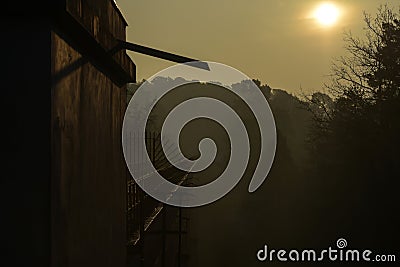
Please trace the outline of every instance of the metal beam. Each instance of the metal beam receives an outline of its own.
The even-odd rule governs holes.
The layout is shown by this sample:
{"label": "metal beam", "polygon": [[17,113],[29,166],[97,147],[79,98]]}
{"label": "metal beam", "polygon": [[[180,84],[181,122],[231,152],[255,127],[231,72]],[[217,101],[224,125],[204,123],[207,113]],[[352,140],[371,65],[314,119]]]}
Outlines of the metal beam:
{"label": "metal beam", "polygon": [[121,40],[119,40],[122,49],[124,49],[135,52],[162,59],[178,63],[189,63],[188,65],[210,71],[209,65],[205,62],[190,58],[178,55],[163,51],[128,42]]}

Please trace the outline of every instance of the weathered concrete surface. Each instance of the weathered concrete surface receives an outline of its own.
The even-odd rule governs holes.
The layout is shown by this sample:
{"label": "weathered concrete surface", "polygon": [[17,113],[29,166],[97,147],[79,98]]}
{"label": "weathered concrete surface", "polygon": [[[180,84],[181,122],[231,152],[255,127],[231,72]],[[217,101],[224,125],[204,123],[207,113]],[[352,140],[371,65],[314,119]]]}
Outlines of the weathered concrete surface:
{"label": "weathered concrete surface", "polygon": [[[52,205],[52,259],[53,266],[125,266],[126,256],[126,232],[125,219],[126,185],[126,175],[121,148],[121,127],[126,98],[125,88],[120,88],[113,84],[108,78],[89,63],[85,63],[53,86],[52,91],[52,142],[53,146]],[[56,73],[82,57],[82,56],[57,35],[52,33],[52,40],[54,57],[53,68]]]}
{"label": "weathered concrete surface", "polygon": [[[122,151],[121,138],[122,122],[126,104],[126,88],[118,86],[107,72],[107,68],[95,64],[75,46],[80,41],[70,33],[64,35],[64,28],[51,32],[52,87],[51,92],[51,164],[52,168],[51,185],[51,266],[61,267],[78,266],[110,266],[114,267],[125,266],[127,261],[126,250],[126,182],[127,174]],[[93,45],[97,45],[106,51],[104,57],[116,44],[118,39],[125,40],[126,22],[112,0],[83,1],[77,0],[67,0],[65,9],[95,41]],[[135,66],[123,50],[109,55],[134,79]]]}

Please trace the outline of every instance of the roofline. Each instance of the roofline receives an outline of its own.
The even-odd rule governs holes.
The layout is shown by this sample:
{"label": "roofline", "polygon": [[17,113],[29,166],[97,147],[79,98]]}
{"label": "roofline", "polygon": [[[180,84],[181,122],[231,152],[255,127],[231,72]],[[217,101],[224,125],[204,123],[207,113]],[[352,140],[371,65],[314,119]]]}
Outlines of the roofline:
{"label": "roofline", "polygon": [[110,0],[113,6],[119,15],[121,19],[122,19],[126,27],[127,25],[128,27],[128,24],[124,16],[116,3],[115,0]]}

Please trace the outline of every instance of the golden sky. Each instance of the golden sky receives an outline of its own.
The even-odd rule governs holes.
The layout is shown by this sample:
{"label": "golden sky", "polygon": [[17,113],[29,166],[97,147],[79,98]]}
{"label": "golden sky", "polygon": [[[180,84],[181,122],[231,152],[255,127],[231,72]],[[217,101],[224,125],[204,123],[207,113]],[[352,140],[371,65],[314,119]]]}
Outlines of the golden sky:
{"label": "golden sky", "polygon": [[[281,88],[293,93],[300,93],[300,87],[305,92],[320,90],[328,78],[332,58],[344,55],[343,32],[350,29],[355,35],[362,36],[363,20],[363,10],[374,14],[378,6],[386,3],[394,8],[399,6],[398,0],[383,1],[377,0],[338,0],[334,1],[300,0],[153,0],[116,0],[118,5],[128,22],[127,37],[128,41],[193,58],[223,63],[236,68],[250,77],[258,79],[274,88]],[[129,52],[137,67],[138,80],[149,77],[173,63]],[[326,25],[316,19],[315,10],[325,3],[329,3],[337,8],[339,14],[333,25]]]}

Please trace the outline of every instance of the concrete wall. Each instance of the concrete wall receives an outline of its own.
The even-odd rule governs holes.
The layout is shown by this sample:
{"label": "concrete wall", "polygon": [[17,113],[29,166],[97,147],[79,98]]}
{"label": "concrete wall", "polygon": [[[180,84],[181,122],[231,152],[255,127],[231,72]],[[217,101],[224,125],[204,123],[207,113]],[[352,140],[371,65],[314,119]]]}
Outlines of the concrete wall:
{"label": "concrete wall", "polygon": [[[51,265],[56,267],[79,266],[126,266],[127,259],[126,252],[126,167],[123,157],[121,141],[122,122],[126,106],[126,88],[123,81],[116,81],[115,72],[123,72],[134,80],[135,66],[123,50],[115,53],[109,53],[119,39],[125,40],[125,31],[126,23],[112,0],[85,1],[75,0],[66,0],[65,10],[61,13],[70,22],[60,21],[51,33],[51,62],[52,66],[51,111],[51,160],[52,164],[51,187]],[[97,54],[90,54],[93,49]]]}
{"label": "concrete wall", "polygon": [[[125,87],[120,88],[111,82],[108,78],[89,63],[85,63],[52,87],[52,141],[53,147],[52,206],[53,266],[124,266],[126,258],[126,231],[125,220],[126,186],[126,175],[121,148],[121,129],[126,100]],[[83,57],[54,32],[52,38],[54,57],[53,68],[56,73]]]}

